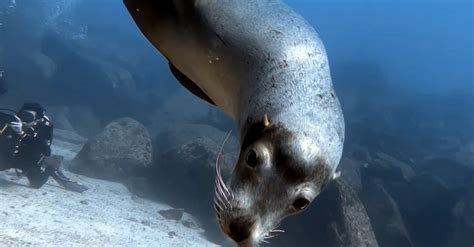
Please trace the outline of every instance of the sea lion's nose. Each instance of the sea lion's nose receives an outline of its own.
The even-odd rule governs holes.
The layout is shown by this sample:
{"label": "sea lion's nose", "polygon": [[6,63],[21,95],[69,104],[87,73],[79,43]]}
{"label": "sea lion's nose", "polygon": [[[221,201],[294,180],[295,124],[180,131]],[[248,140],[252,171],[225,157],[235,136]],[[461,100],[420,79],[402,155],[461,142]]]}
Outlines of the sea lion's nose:
{"label": "sea lion's nose", "polygon": [[251,236],[251,230],[254,223],[254,221],[249,217],[240,217],[231,221],[229,225],[229,229],[230,233],[229,235],[234,241],[238,243],[243,241],[247,239]]}

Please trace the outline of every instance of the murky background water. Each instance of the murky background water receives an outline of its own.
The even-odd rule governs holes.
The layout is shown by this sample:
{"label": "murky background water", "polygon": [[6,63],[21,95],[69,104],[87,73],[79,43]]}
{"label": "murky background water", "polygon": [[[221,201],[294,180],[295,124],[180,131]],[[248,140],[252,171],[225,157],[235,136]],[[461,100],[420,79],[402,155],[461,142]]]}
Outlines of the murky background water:
{"label": "murky background water", "polygon": [[[311,1],[295,0],[286,2],[304,16],[317,30],[326,46],[335,86],[345,114],[347,134],[344,155],[341,163],[342,179],[324,192],[304,214],[286,220],[282,227],[287,232],[271,241],[274,246],[319,246],[360,246],[362,242],[384,246],[471,246],[474,242],[474,147],[473,8],[471,0],[417,0],[413,1],[363,0],[323,0]],[[66,1],[0,0],[0,69],[3,75],[0,81],[0,106],[16,109],[25,101],[39,101],[45,106],[56,128],[53,152],[66,157],[65,168],[79,174],[126,184],[133,198],[137,196],[172,205],[196,216],[205,232],[202,237],[218,243],[226,243],[216,226],[212,206],[213,165],[218,146],[233,124],[224,114],[188,93],[173,78],[164,59],[141,35],[120,0],[72,0]],[[132,230],[136,223],[150,231],[163,232],[163,228],[155,227],[165,218],[154,212],[148,222],[129,216]],[[234,138],[226,147],[224,159],[229,168],[235,160],[239,146]],[[27,237],[16,237],[0,232],[0,239],[7,243],[41,243]],[[16,194],[0,186],[0,192],[5,191],[0,200],[0,212],[8,213],[6,201]],[[179,242],[181,232],[167,226],[166,237]],[[102,231],[105,243],[114,237]],[[89,148],[76,156],[86,142]],[[129,244],[151,244],[152,241]],[[21,212],[20,207],[10,213]],[[89,185],[96,183],[85,179]]]}

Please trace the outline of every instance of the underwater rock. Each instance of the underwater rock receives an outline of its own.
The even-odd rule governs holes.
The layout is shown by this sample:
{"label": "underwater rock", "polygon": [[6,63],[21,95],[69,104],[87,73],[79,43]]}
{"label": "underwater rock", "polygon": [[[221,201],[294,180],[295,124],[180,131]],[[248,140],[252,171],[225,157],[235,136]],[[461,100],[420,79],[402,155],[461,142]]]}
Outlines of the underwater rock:
{"label": "underwater rock", "polygon": [[43,162],[43,166],[46,167],[59,167],[63,161],[64,159],[64,157],[60,155],[54,155],[53,153],[53,155],[46,157],[45,158]]}
{"label": "underwater rock", "polygon": [[[157,135],[154,142],[154,163],[146,178],[152,186],[154,194],[152,198],[166,202],[177,208],[183,208],[188,212],[196,216],[206,228],[207,237],[219,242],[225,242],[230,240],[225,239],[216,223],[215,213],[212,205],[214,194],[215,164],[218,151],[227,134],[211,126],[190,124],[188,125],[175,125],[175,127]],[[236,138],[232,136],[225,145],[220,158],[222,174],[225,178],[230,172],[237,159],[239,150]]]}
{"label": "underwater rock", "polygon": [[[467,183],[474,178],[473,171],[458,163],[454,159],[444,158],[426,158],[422,161],[418,161],[413,164],[414,169],[398,159],[381,152],[377,152],[375,158],[368,164],[367,168],[360,170],[362,179],[363,189],[361,193],[361,197],[372,221],[373,227],[380,245],[385,246],[440,246],[450,241],[449,237],[452,233],[455,222],[450,212],[456,202],[458,191]],[[387,228],[391,225],[397,227]]]}
{"label": "underwater rock", "polygon": [[88,141],[80,152],[72,162],[71,168],[74,172],[93,177],[115,180],[120,180],[132,176],[137,170],[148,167],[152,164],[152,148],[150,136],[146,128],[140,123],[130,118],[121,118],[110,123],[96,136]]}
{"label": "underwater rock", "polygon": [[158,211],[159,214],[167,219],[175,220],[178,221],[182,219],[184,211],[184,209],[170,209],[166,210],[162,210]]}
{"label": "underwater rock", "polygon": [[65,161],[69,161],[73,159],[82,148],[87,140],[83,137],[79,135],[75,132],[70,130],[66,130],[55,128],[53,132],[52,148],[52,154],[63,156]]}
{"label": "underwater rock", "polygon": [[415,176],[412,181],[403,193],[396,195],[399,208],[404,220],[407,229],[410,233],[411,239],[415,246],[439,246],[449,242],[448,238],[452,231],[453,216],[451,212],[456,202],[456,193],[450,190],[446,183],[438,176],[426,173]]}
{"label": "underwater rock", "polygon": [[404,181],[410,181],[413,176],[415,176],[415,173],[411,167],[407,164],[406,163],[399,160],[392,156],[385,153],[379,152],[378,151],[376,155],[379,160],[379,164],[385,164],[389,166],[393,169],[399,171],[403,177]]}
{"label": "underwater rock", "polygon": [[452,235],[449,240],[445,242],[443,246],[447,247],[454,246],[471,246],[474,242],[474,179],[468,184],[466,186],[466,191],[460,195],[459,199],[452,210],[452,213],[454,217],[453,222],[453,231]]}
{"label": "underwater rock", "polygon": [[337,192],[339,195],[338,201],[339,199],[340,215],[341,217],[337,219],[339,226],[335,226],[337,230],[334,233],[338,233],[340,241],[339,246],[359,246],[374,247],[378,245],[374,232],[365,208],[355,191],[341,179],[336,181]]}
{"label": "underwater rock", "polygon": [[[193,207],[205,203],[206,205],[212,202],[214,188],[215,166],[216,158],[220,147],[227,134],[210,126],[200,125],[185,125],[183,126],[177,126],[174,130],[157,135],[155,143],[155,156],[152,177],[153,175],[155,185],[160,193],[169,194],[171,200],[187,210],[186,206]],[[232,138],[228,143],[221,156],[222,171],[224,175],[229,174],[234,164],[237,157],[236,140]],[[171,192],[168,188],[173,188]],[[189,202],[195,202],[190,205]]]}
{"label": "underwater rock", "polygon": [[129,177],[124,180],[123,182],[130,192],[137,196],[144,198],[154,198],[156,193],[152,185],[147,178],[146,178],[142,176],[132,176],[134,177]]}
{"label": "underwater rock", "polygon": [[210,111],[218,111],[208,104],[204,104],[202,100],[195,96],[185,90],[179,90],[167,98],[160,107],[151,113],[150,119],[158,119],[161,121],[153,121],[153,125],[151,129],[158,132],[167,131],[176,129],[176,123],[197,124],[199,119],[203,119],[208,117]]}
{"label": "underwater rock", "polygon": [[369,151],[368,148],[357,143],[353,143],[350,147],[348,147],[346,152],[349,153],[351,158],[357,161],[362,162],[368,162],[372,159]]}
{"label": "underwater rock", "polygon": [[47,114],[49,117],[54,127],[55,128],[72,131],[74,129],[71,123],[68,118],[68,114],[70,113],[70,110],[68,106],[54,106],[50,107],[47,107]]}
{"label": "underwater rock", "polygon": [[361,172],[362,180],[370,180],[376,178],[382,178],[385,184],[390,183],[408,183],[415,176],[415,172],[411,166],[400,160],[390,155],[380,152],[376,152],[375,157],[365,164],[364,163],[364,168]]}
{"label": "underwater rock", "polygon": [[97,60],[96,62],[101,68],[102,72],[106,75],[108,84],[111,84],[115,94],[125,98],[126,97],[133,98],[137,93],[137,86],[130,71],[119,65],[115,63],[108,61]]}
{"label": "underwater rock", "polygon": [[71,144],[84,144],[87,140],[87,139],[81,136],[74,131],[62,129],[60,128],[56,128],[56,126],[55,125],[53,140],[53,142],[57,141],[61,141],[68,142]]}
{"label": "underwater rock", "polygon": [[339,247],[357,247],[361,246],[370,247],[375,247],[379,246],[365,208],[355,190],[351,188],[347,182],[340,178],[330,184],[315,200],[310,208],[300,216],[286,219],[281,228],[287,232],[277,237],[276,246],[294,246],[295,239],[298,239],[298,246],[316,246]]}
{"label": "underwater rock", "polygon": [[[217,151],[224,140],[226,133],[215,128],[213,126],[196,124],[175,124],[173,127],[159,133],[158,133],[154,139],[154,154],[157,159],[162,155],[172,150],[186,146],[191,149],[192,142],[201,140],[201,144],[205,146],[208,145],[207,149],[215,154],[208,157],[211,158],[204,163],[213,166],[215,161]],[[229,140],[226,142],[223,153],[223,157],[224,159],[233,157],[231,155],[226,155],[226,153],[239,152],[239,144],[237,140],[234,136],[231,136]],[[190,156],[183,157],[183,158],[192,160],[197,158]],[[227,162],[234,164],[236,156],[234,159]],[[199,155],[203,155],[198,153],[197,153]]]}
{"label": "underwater rock", "polygon": [[364,183],[364,190],[361,197],[371,221],[377,240],[380,245],[385,247],[414,246],[409,233],[406,227],[398,206],[396,202],[383,186],[381,180],[375,179]]}
{"label": "underwater rock", "polygon": [[339,171],[341,171],[341,178],[349,184],[352,189],[359,193],[363,190],[361,178],[360,172],[360,169],[364,169],[364,164],[367,164],[345,157],[344,156],[341,160],[339,167]]}
{"label": "underwater rock", "polygon": [[474,141],[470,141],[470,142],[464,144],[459,147],[460,149],[455,155],[457,162],[458,162],[474,170]]}
{"label": "underwater rock", "polygon": [[474,179],[474,170],[456,161],[454,157],[452,158],[429,158],[425,160],[418,165],[418,173],[423,174],[421,173],[431,174],[437,177],[449,190],[453,191],[464,186]]}
{"label": "underwater rock", "polygon": [[44,81],[47,82],[53,77],[56,72],[57,66],[53,60],[51,58],[44,54],[40,52],[36,52],[32,54],[31,54],[29,58],[33,64],[37,67],[41,76],[41,78],[44,78]]}
{"label": "underwater rock", "polygon": [[73,107],[70,107],[68,112],[67,117],[75,131],[80,135],[88,138],[96,135],[101,129],[101,124],[100,119],[93,111],[90,107],[84,106],[77,106]]}

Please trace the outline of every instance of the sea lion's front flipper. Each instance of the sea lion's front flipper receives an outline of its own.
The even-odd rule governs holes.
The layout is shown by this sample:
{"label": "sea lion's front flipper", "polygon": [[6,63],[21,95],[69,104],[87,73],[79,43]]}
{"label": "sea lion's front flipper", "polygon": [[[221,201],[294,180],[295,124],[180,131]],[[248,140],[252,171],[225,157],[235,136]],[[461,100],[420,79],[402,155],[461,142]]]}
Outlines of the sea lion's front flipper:
{"label": "sea lion's front flipper", "polygon": [[171,71],[174,76],[181,84],[184,87],[188,90],[193,94],[213,105],[215,105],[215,104],[211,98],[195,83],[185,75],[181,72],[171,63],[169,63],[169,66]]}

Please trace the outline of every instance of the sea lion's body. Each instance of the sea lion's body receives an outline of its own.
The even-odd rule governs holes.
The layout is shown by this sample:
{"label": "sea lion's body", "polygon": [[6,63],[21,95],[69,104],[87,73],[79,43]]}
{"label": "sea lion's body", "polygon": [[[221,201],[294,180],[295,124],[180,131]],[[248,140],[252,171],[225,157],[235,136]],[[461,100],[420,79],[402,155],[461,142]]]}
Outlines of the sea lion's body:
{"label": "sea lion's body", "polygon": [[[288,192],[289,179],[312,184],[304,196],[312,200],[332,177],[340,160],[344,136],[344,122],[341,108],[333,89],[325,49],[316,32],[304,19],[279,0],[124,0],[139,28],[157,49],[169,60],[173,72],[182,83],[195,94],[221,108],[235,121],[242,146],[240,158],[230,185],[232,191],[244,191],[234,193],[237,201],[233,208],[240,207],[239,213],[239,219],[248,214],[268,214],[269,205],[263,205],[256,209],[253,204],[246,205],[241,201],[258,200],[246,193],[252,191],[255,195],[267,197],[267,202],[254,202],[271,204],[273,198],[278,207],[285,207],[277,199],[282,197],[294,200],[293,192]],[[250,147],[258,158],[258,170],[254,170],[256,178],[250,185],[241,181],[252,175],[242,163],[246,152]],[[302,173],[301,179],[287,178],[289,173],[281,169],[286,163]],[[277,191],[255,185],[256,181],[267,183],[282,182],[282,188]],[[243,245],[253,245],[258,242],[237,238],[228,233],[232,227],[223,226],[223,230],[235,240]],[[287,215],[286,211],[278,216],[274,215],[267,221],[277,221]],[[255,223],[244,223],[253,226],[250,231],[255,232]],[[280,160],[285,160],[284,165],[278,165]],[[295,193],[304,193],[295,187]],[[270,231],[266,227],[261,233]],[[251,221],[262,220],[263,216]],[[277,151],[285,154],[274,155]],[[262,123],[263,115],[266,120]]]}

